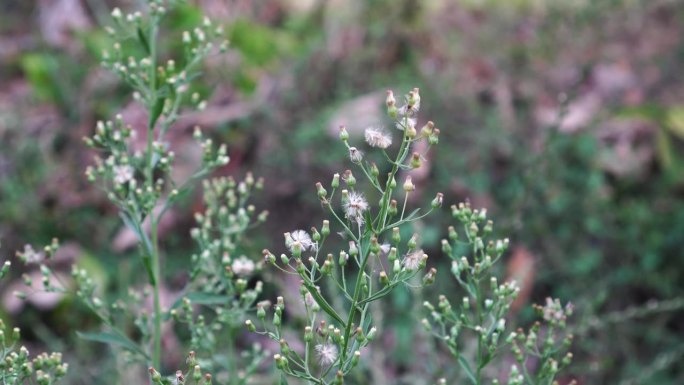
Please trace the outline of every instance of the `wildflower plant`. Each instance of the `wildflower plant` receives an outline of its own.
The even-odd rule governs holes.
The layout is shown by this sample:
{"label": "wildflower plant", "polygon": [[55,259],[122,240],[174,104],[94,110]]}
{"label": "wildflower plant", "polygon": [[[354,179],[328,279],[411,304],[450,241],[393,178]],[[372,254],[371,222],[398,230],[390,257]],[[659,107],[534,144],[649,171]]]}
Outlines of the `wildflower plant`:
{"label": "wildflower plant", "polygon": [[68,368],[68,364],[62,362],[62,354],[58,352],[49,353],[43,353],[31,358],[28,349],[24,346],[17,347],[20,340],[20,328],[12,328],[10,335],[6,333],[7,329],[5,323],[0,319],[0,347],[1,351],[0,358],[0,383],[10,385],[30,384],[49,385],[56,384],[60,382],[66,374]]}
{"label": "wildflower plant", "polygon": [[[286,382],[288,377],[297,378],[311,384],[341,384],[358,365],[364,350],[375,338],[378,332],[371,315],[370,306],[401,286],[416,286],[415,277],[424,274],[422,284],[431,284],[437,271],[433,268],[423,274],[428,256],[419,247],[418,234],[402,240],[402,229],[428,214],[442,204],[442,194],[438,194],[424,214],[418,209],[407,212],[408,198],[416,189],[410,176],[406,176],[403,183],[397,183],[398,174],[420,167],[424,154],[412,151],[418,141],[426,141],[429,147],[438,143],[439,131],[432,122],[427,122],[420,130],[416,129],[420,100],[419,89],[414,89],[406,95],[404,104],[398,107],[392,91],[388,91],[386,102],[388,115],[393,119],[401,139],[397,148],[391,149],[393,139],[389,131],[374,127],[367,129],[364,136],[372,151],[378,151],[383,157],[388,174],[380,176],[380,166],[365,160],[363,152],[350,144],[349,134],[344,127],[340,128],[340,138],[348,151],[350,160],[364,178],[366,186],[362,187],[351,170],[334,174],[328,190],[320,182],[316,184],[316,193],[329,217],[318,230],[315,226],[309,231],[298,229],[284,234],[286,252],[277,257],[269,250],[263,250],[265,261],[283,272],[298,277],[305,310],[306,325],[302,331],[302,342],[289,340],[283,329],[285,302],[283,297],[278,297],[274,305],[263,303],[257,310],[258,321],[246,320],[248,330],[270,337],[280,345],[280,352],[274,355],[275,366],[282,372],[282,381]],[[340,249],[327,246],[331,233],[338,230],[347,243]],[[272,308],[271,322],[265,319]]]}
{"label": "wildflower plant", "polygon": [[[147,12],[138,11],[126,14],[116,7],[111,14],[114,26],[107,29],[113,41],[112,49],[103,53],[103,65],[121,78],[133,91],[133,97],[148,113],[147,125],[141,129],[126,123],[120,114],[110,121],[98,122],[93,136],[83,140],[99,153],[94,164],[85,170],[88,180],[98,185],[117,208],[122,221],[137,237],[141,259],[149,286],[142,289],[130,288],[127,296],[110,304],[102,297],[97,284],[84,269],[74,266],[72,276],[75,293],[100,319],[106,330],[95,333],[78,333],[85,339],[107,343],[120,349],[127,361],[146,364],[153,383],[183,383],[188,375],[196,383],[211,383],[211,377],[203,374],[205,370],[219,371],[227,384],[244,384],[264,355],[257,346],[243,356],[234,340],[247,312],[252,310],[263,285],[259,282],[249,285],[251,279],[262,265],[241,254],[244,233],[266,219],[267,212],[258,213],[249,200],[252,193],[262,188],[263,182],[248,174],[244,181],[237,182],[231,178],[218,178],[204,182],[205,212],[196,214],[197,227],[190,232],[200,249],[192,258],[188,284],[177,301],[168,308],[162,308],[161,293],[164,275],[159,236],[159,224],[169,209],[207,175],[229,162],[226,145],[217,146],[196,127],[192,136],[203,150],[202,163],[186,181],[173,180],[171,173],[175,155],[166,138],[168,131],[181,115],[184,106],[202,109],[206,103],[192,89],[192,82],[199,74],[199,66],[206,57],[225,49],[225,43],[215,43],[223,34],[223,29],[206,17],[194,30],[182,33],[183,53],[181,57],[161,62],[159,31],[162,19],[182,1],[168,0],[146,0]],[[189,373],[177,372],[175,376],[164,377],[157,371],[162,369],[162,328],[166,322],[187,325],[190,337],[189,347],[199,354],[191,353]],[[38,253],[29,246],[19,256],[25,263],[39,263],[43,278],[43,291],[70,292],[72,285],[59,279],[44,262],[58,248],[56,241]],[[145,147],[137,148],[133,138],[144,137]],[[225,345],[221,339],[227,337],[231,342]],[[225,361],[223,354],[231,358]]]}
{"label": "wildflower plant", "polygon": [[526,333],[523,329],[510,330],[508,316],[512,304],[520,290],[515,281],[500,283],[495,274],[494,269],[509,245],[508,239],[492,239],[493,222],[487,219],[486,210],[471,209],[469,202],[451,206],[452,216],[461,226],[448,228],[448,239],[442,239],[442,251],[452,259],[451,273],[465,294],[453,306],[447,295],[441,295],[436,304],[426,301],[424,305],[430,316],[422,321],[424,328],[444,344],[461,369],[460,377],[475,385],[487,383],[499,383],[501,375],[500,367],[496,366],[489,371],[488,366],[510,349],[517,363],[510,368],[506,384],[522,385],[552,384],[557,373],[571,362],[572,354],[566,353],[573,335],[566,331],[566,318],[573,313],[571,304],[562,307],[559,300],[547,299],[546,306],[534,306],[543,321],[535,323]]}
{"label": "wildflower plant", "polygon": [[[42,353],[32,358],[27,348],[20,344],[21,334],[20,328],[15,327],[10,330],[2,319],[0,319],[0,383],[8,385],[18,385],[29,384],[50,385],[60,383],[68,371],[68,364],[62,362],[62,354],[58,352]],[[40,263],[46,254],[35,252],[30,246],[19,256],[31,258],[31,263]],[[8,275],[11,265],[11,261],[5,261],[0,269],[0,281]],[[52,249],[48,246],[47,250],[48,254]],[[25,275],[24,280],[28,279]]]}

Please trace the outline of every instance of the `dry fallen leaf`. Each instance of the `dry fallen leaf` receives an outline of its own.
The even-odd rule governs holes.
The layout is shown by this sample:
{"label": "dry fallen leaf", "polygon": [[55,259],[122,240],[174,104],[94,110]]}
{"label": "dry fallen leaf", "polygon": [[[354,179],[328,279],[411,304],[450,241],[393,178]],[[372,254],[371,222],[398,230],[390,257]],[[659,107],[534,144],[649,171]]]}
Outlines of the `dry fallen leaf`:
{"label": "dry fallen leaf", "polygon": [[511,306],[513,312],[519,311],[521,307],[528,303],[534,285],[535,277],[535,258],[529,250],[524,246],[518,246],[513,249],[512,256],[508,262],[507,271],[507,281],[516,281],[520,288],[520,292],[518,296]]}

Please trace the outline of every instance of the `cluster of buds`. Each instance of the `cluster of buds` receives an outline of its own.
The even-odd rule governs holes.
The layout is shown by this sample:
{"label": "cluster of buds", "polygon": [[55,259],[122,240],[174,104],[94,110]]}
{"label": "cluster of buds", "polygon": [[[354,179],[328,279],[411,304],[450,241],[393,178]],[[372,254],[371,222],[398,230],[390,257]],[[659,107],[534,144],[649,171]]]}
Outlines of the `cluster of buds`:
{"label": "cluster of buds", "polygon": [[[567,335],[559,347],[554,332],[565,327],[566,316],[572,312],[572,306],[562,307],[559,301],[547,300],[546,307],[536,306],[537,311],[549,324],[544,330],[544,342],[539,347],[538,338],[542,324],[536,323],[527,334],[520,329],[513,332],[507,331],[506,318],[520,290],[514,281],[500,284],[491,269],[500,259],[509,246],[509,239],[492,239],[493,222],[487,219],[487,210],[472,209],[469,203],[462,203],[451,207],[452,216],[461,226],[448,228],[448,239],[442,239],[442,251],[452,259],[451,273],[465,294],[457,305],[452,305],[445,295],[440,296],[437,304],[425,302],[425,306],[430,316],[422,320],[425,329],[445,344],[465,373],[480,375],[480,370],[500,354],[503,347],[509,345],[518,363],[511,368],[508,385],[529,383],[517,367],[530,368],[528,357],[545,358],[535,371],[530,371],[531,375],[541,383],[551,383],[559,370],[568,365],[573,356],[569,353],[559,360],[559,355],[569,347],[572,337]],[[477,345],[477,354],[472,354],[468,348]]]}
{"label": "cluster of buds", "polygon": [[68,364],[62,362],[62,357],[61,353],[42,353],[31,359],[28,349],[23,346],[17,348],[20,338],[20,332],[19,328],[13,328],[8,336],[6,326],[2,320],[0,320],[0,345],[2,348],[2,354],[0,358],[0,375],[4,384],[8,384],[17,385],[27,383],[34,383],[40,385],[51,385],[60,382],[66,374],[68,369]]}
{"label": "cluster of buds", "polygon": [[[48,260],[55,254],[59,247],[59,242],[57,238],[53,238],[50,244],[45,246],[39,251],[34,250],[32,246],[28,244],[24,246],[24,250],[16,253],[17,258],[23,263],[28,265],[35,264],[41,265]],[[7,265],[9,261],[6,262],[7,267],[2,269],[8,269],[10,265]]]}
{"label": "cluster of buds", "polygon": [[[103,159],[97,157],[96,165],[87,169],[86,174],[90,181],[104,179],[109,198],[123,210],[130,221],[138,222],[150,214],[164,195],[168,195],[166,206],[173,202],[182,192],[175,188],[175,182],[170,179],[171,167],[175,157],[164,137],[170,126],[178,119],[181,107],[188,103],[199,110],[206,104],[196,92],[190,93],[190,83],[198,73],[197,65],[212,52],[215,40],[224,34],[222,27],[216,26],[206,17],[196,29],[183,33],[184,51],[182,60],[169,59],[166,63],[157,63],[157,37],[161,18],[176,5],[176,1],[148,0],[148,14],[138,12],[126,14],[116,7],[111,14],[115,27],[108,29],[115,40],[112,51],[103,52],[103,65],[117,74],[133,88],[135,99],[141,102],[148,111],[149,117],[146,129],[147,145],[144,151],[132,151],[130,140],[137,132],[118,115],[114,121],[98,122],[93,137],[84,139],[87,145],[103,152]],[[200,130],[196,128],[194,137],[202,148],[204,162],[193,178],[208,174],[215,168],[227,164],[229,160],[225,146],[215,146],[212,140],[203,138]],[[132,36],[141,49],[131,49],[130,56],[126,51],[131,43],[123,43]]]}
{"label": "cluster of buds", "polygon": [[165,378],[153,367],[149,367],[149,375],[153,384],[158,385],[162,385],[171,383],[178,385],[192,384],[195,385],[212,385],[212,375],[203,371],[195,355],[195,351],[190,351],[186,360],[188,367],[187,371],[177,370],[173,376],[169,378]]}
{"label": "cluster of buds", "polygon": [[198,245],[200,251],[192,256],[189,286],[196,292],[204,295],[225,298],[212,307],[211,318],[199,313],[193,308],[191,299],[186,297],[178,304],[179,308],[173,308],[170,313],[175,319],[187,325],[191,335],[191,348],[205,351],[214,351],[218,340],[214,336],[216,331],[239,327],[264,288],[261,280],[250,286],[250,279],[262,269],[262,263],[239,253],[241,244],[246,232],[267,219],[268,211],[257,213],[256,208],[248,202],[253,193],[263,189],[263,180],[248,173],[243,181],[238,182],[230,176],[203,181],[205,210],[194,214],[197,226],[191,230],[191,236]]}
{"label": "cluster of buds", "polygon": [[[64,288],[54,285],[59,280],[54,278],[54,273],[48,265],[50,260],[57,251],[59,247],[59,239],[53,238],[50,244],[43,247],[40,251],[36,251],[30,244],[25,245],[23,251],[17,251],[16,256],[24,265],[37,265],[40,271],[41,285],[39,288],[33,286],[33,275],[27,274],[22,274],[22,281],[29,291],[60,292],[64,291]],[[21,300],[25,300],[30,293],[22,290],[16,290],[13,294]],[[10,262],[6,261],[0,274],[0,279],[8,272],[10,266]]]}
{"label": "cluster of buds", "polygon": [[[238,247],[246,232],[267,219],[268,211],[257,212],[255,206],[248,203],[251,195],[256,191],[263,189],[263,179],[256,180],[249,172],[243,181],[238,183],[231,177],[222,177],[204,181],[204,200],[206,207],[203,212],[195,214],[196,227],[191,230],[191,236],[197,243],[201,252],[192,256],[193,268],[190,275],[194,279],[200,275],[211,287],[215,287],[212,281],[220,276],[230,280],[241,279],[246,280],[261,268],[261,263],[252,260],[243,255],[237,256]],[[226,288],[220,286],[219,291]]]}
{"label": "cluster of buds", "polygon": [[[102,64],[135,88],[149,83],[154,78],[156,85],[167,85],[173,94],[168,98],[163,106],[167,113],[172,110],[176,96],[187,92],[196,70],[194,67],[217,48],[215,41],[221,41],[217,49],[222,52],[227,49],[228,44],[224,37],[225,32],[222,26],[216,25],[206,16],[196,28],[182,32],[183,52],[182,65],[171,59],[164,63],[156,63],[153,42],[158,22],[173,4],[164,5],[162,1],[149,1],[149,19],[140,12],[124,14],[119,8],[114,8],[110,14],[114,25],[106,29],[114,41],[111,49],[102,52]],[[150,106],[158,101],[152,89],[141,87],[136,96]],[[141,49],[127,53],[124,39],[130,36],[132,31]],[[200,109],[206,103],[193,96],[193,104]]]}
{"label": "cluster of buds", "polygon": [[[508,239],[498,240],[490,239],[493,229],[493,222],[487,219],[486,210],[471,209],[469,202],[451,206],[452,216],[461,226],[448,228],[448,238],[441,241],[443,253],[452,259],[451,273],[464,291],[464,295],[457,305],[452,305],[445,295],[440,296],[436,305],[428,302],[424,304],[430,315],[422,321],[426,330],[445,343],[449,350],[466,372],[489,362],[503,346],[511,343],[510,338],[505,338],[507,313],[520,290],[514,282],[499,283],[496,277],[492,275],[491,269],[499,260],[509,245]],[[470,341],[475,341],[479,353],[475,356],[469,357],[467,347]],[[471,340],[467,340],[469,333]]]}
{"label": "cluster of buds", "polygon": [[521,327],[508,338],[512,344],[511,349],[515,358],[519,365],[529,367],[531,362],[535,363],[535,370],[530,374],[536,379],[537,383],[551,383],[558,373],[572,362],[573,354],[568,351],[572,343],[573,334],[565,332],[565,325],[547,322],[535,322],[526,333]]}

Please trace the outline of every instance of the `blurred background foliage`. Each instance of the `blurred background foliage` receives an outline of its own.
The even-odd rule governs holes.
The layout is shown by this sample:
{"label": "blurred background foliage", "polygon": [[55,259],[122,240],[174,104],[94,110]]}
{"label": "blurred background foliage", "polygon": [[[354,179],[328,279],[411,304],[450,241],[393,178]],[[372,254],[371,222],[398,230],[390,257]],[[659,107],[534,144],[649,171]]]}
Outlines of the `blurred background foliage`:
{"label": "blurred background foliage", "polygon": [[[312,185],[339,171],[348,154],[336,139],[337,127],[344,123],[355,140],[368,125],[383,124],[383,91],[390,87],[399,93],[420,86],[425,112],[442,131],[441,142],[414,181],[425,187],[417,202],[430,200],[436,191],[444,191],[448,205],[466,199],[487,210],[515,246],[502,273],[517,279],[523,287],[517,323],[530,322],[529,304],[553,295],[575,304],[576,360],[567,376],[583,384],[617,383],[684,384],[684,321],[681,300],[684,296],[684,35],[684,3],[677,0],[460,0],[384,0],[362,1],[324,0],[197,0],[177,10],[165,26],[169,44],[160,50],[169,56],[181,49],[180,34],[205,12],[223,23],[232,48],[226,55],[212,57],[205,67],[202,94],[209,98],[206,110],[184,116],[168,139],[179,147],[177,174],[189,173],[200,154],[189,142],[192,126],[200,124],[218,140],[228,142],[232,161],[221,173],[240,176],[250,169],[268,181],[259,205],[271,211],[270,223],[256,235],[246,251],[257,258],[262,247],[280,250],[282,232],[318,224],[322,216]],[[0,237],[6,257],[27,243],[45,244],[54,236],[67,243],[55,263],[65,266],[74,261],[97,274],[103,291],[114,298],[123,292],[139,271],[134,240],[122,227],[106,197],[86,183],[82,171],[94,155],[80,142],[98,119],[106,119],[121,110],[125,120],[144,126],[145,115],[114,77],[99,67],[98,59],[109,40],[102,27],[108,23],[112,6],[133,10],[140,5],[131,0],[13,0],[0,2]],[[73,383],[82,383],[113,370],[117,363],[98,355],[101,365],[78,366],[95,346],[76,340],[71,331],[88,327],[88,313],[66,298],[36,298],[23,305],[12,299],[13,281],[2,286],[3,313],[27,330],[27,343],[68,350]],[[407,359],[421,353],[410,313],[383,316],[390,336],[381,342],[396,357],[384,375],[388,384],[418,376],[427,364]],[[175,267],[168,294],[182,287],[192,247],[187,232],[202,201],[195,194],[162,225],[167,265]],[[446,213],[422,224],[423,243],[437,245],[448,220]],[[421,304],[414,293],[401,292],[391,299],[400,309]],[[437,265],[440,250],[431,250]]]}

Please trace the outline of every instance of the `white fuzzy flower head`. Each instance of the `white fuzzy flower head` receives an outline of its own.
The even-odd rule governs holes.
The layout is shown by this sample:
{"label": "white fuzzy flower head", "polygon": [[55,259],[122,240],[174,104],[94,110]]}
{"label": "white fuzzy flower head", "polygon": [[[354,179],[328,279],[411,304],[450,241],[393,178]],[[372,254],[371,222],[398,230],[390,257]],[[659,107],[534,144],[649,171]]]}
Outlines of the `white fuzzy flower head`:
{"label": "white fuzzy flower head", "polygon": [[553,299],[547,297],[545,306],[542,308],[543,312],[543,317],[546,321],[555,322],[561,322],[565,321],[566,317],[572,314],[573,309],[573,305],[569,303],[564,307],[561,304],[559,299]]}
{"label": "white fuzzy flower head", "polygon": [[363,214],[368,208],[368,203],[365,198],[361,193],[354,192],[352,191],[349,195],[347,202],[345,202],[344,207],[345,214],[348,219],[355,221],[360,224],[363,223]]}
{"label": "white fuzzy flower head", "polygon": [[327,343],[328,344],[319,344],[315,346],[315,349],[319,360],[322,365],[330,365],[334,363],[337,359],[338,355],[338,349],[335,345]]}
{"label": "white fuzzy flower head", "polygon": [[234,261],[231,266],[233,272],[237,275],[241,276],[245,276],[249,275],[254,271],[255,267],[255,263],[251,260],[245,257],[246,256],[242,256]]}
{"label": "white fuzzy flower head", "polygon": [[403,261],[403,264],[406,269],[411,271],[415,271],[419,269],[421,264],[424,257],[424,252],[420,249],[406,255]]}
{"label": "white fuzzy flower head", "polygon": [[360,164],[363,158],[363,153],[355,147],[350,147],[349,150],[349,155],[350,159],[353,163]]}
{"label": "white fuzzy flower head", "polygon": [[298,242],[301,246],[302,251],[308,250],[314,246],[314,242],[312,240],[310,236],[306,231],[302,230],[296,230],[289,234],[289,239],[286,239],[286,244],[290,251],[293,251],[293,243]]}
{"label": "white fuzzy flower head", "polygon": [[114,178],[114,182],[121,185],[127,182],[132,179],[133,179],[134,175],[134,168],[129,165],[117,165],[113,167]]}
{"label": "white fuzzy flower head", "polygon": [[392,138],[390,134],[382,128],[376,127],[370,127],[365,130],[365,140],[371,147],[375,147],[385,149],[391,146],[392,142]]}
{"label": "white fuzzy flower head", "polygon": [[38,264],[42,262],[45,258],[45,254],[43,251],[37,252],[32,248],[32,246],[28,244],[24,246],[24,251],[21,253],[19,253],[19,256],[25,264]]}

